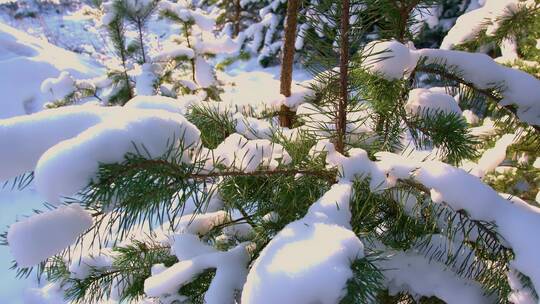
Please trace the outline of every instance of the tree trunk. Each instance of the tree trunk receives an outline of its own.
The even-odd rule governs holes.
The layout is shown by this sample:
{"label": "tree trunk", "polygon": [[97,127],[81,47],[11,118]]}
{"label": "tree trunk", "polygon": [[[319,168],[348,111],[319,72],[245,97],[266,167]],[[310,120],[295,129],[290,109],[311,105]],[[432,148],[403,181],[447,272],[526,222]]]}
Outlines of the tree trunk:
{"label": "tree trunk", "polygon": [[241,14],[241,10],[242,8],[240,2],[242,0],[235,0],[235,7],[234,26],[234,37],[236,37],[239,35],[240,31]]}
{"label": "tree trunk", "polygon": [[139,37],[139,41],[141,49],[142,63],[146,63],[146,56],[144,46],[143,36],[142,27],[143,27],[142,22],[140,19],[137,19],[137,24]]}
{"label": "tree trunk", "polygon": [[[280,93],[286,97],[291,97],[291,92],[292,74],[295,49],[296,32],[297,22],[297,14],[300,0],[289,0],[287,8],[287,17],[285,28],[285,36],[282,61],[280,83]],[[280,126],[290,128],[292,125],[293,112],[286,106],[282,104],[279,116]]]}
{"label": "tree trunk", "polygon": [[340,29],[341,38],[340,45],[340,97],[338,102],[336,122],[337,135],[336,142],[336,150],[341,153],[344,153],[346,130],[346,119],[348,99],[348,75],[349,53],[349,10],[350,4],[349,0],[342,0],[341,24]]}
{"label": "tree trunk", "polygon": [[[193,49],[190,40],[190,28],[188,24],[184,22],[183,24],[184,28],[184,34],[187,44],[190,49]],[[191,68],[192,72],[192,80],[195,84],[196,82],[196,78],[195,55],[194,57],[190,59]]]}

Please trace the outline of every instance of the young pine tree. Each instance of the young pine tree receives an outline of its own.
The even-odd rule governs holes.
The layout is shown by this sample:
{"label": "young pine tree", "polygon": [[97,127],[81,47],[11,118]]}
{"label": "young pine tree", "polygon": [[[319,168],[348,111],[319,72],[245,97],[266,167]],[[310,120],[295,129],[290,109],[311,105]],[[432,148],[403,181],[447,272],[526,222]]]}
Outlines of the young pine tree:
{"label": "young pine tree", "polygon": [[[51,140],[28,147],[15,146],[0,161],[3,181],[15,177],[14,186],[25,186],[33,177],[37,190],[47,197],[49,210],[12,224],[4,238],[14,256],[19,274],[29,275],[33,269],[72,302],[97,303],[108,301],[155,303],[441,303],[524,303],[537,301],[540,284],[540,241],[531,234],[540,228],[540,212],[531,199],[499,193],[483,179],[506,159],[514,144],[530,146],[521,152],[536,156],[533,144],[538,141],[540,81],[525,72],[500,65],[485,54],[439,49],[416,49],[411,41],[415,38],[416,14],[435,3],[429,0],[321,0],[311,4],[303,16],[310,27],[302,38],[312,51],[306,59],[307,68],[315,74],[310,94],[298,106],[292,129],[278,126],[278,115],[269,118],[215,102],[189,101],[161,96],[138,96],[121,108],[61,108],[1,123],[0,144],[15,134],[24,137],[28,129],[49,133]],[[205,19],[178,3],[167,2],[164,15],[190,27]],[[183,55],[189,61],[203,57],[197,42],[181,52],[171,51],[172,59]],[[513,131],[484,146],[483,135]],[[376,27],[379,40],[363,43]],[[58,128],[69,119],[72,129]]]}

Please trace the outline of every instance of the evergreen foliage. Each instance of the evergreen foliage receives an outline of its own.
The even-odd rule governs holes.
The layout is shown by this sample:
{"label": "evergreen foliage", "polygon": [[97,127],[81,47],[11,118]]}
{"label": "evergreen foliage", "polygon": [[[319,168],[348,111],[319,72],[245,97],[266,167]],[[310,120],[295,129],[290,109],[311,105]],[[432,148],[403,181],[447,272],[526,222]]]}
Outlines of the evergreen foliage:
{"label": "evergreen foliage", "polygon": [[[213,52],[199,53],[193,43],[202,41],[195,19],[169,9],[160,9],[156,0],[135,9],[122,0],[114,2],[115,17],[107,25],[109,38],[121,63],[119,69],[108,72],[116,92],[108,97],[108,103],[123,105],[136,95],[136,81],[129,72],[133,64],[162,64],[163,73],[156,76],[155,89],[166,83],[173,85],[173,96],[204,94],[206,101],[186,107],[185,118],[199,129],[202,145],[184,146],[184,133],[169,139],[167,153],[154,158],[145,146],[134,141],[135,153],[127,153],[123,162],[100,164],[97,177],[68,202],[81,205],[90,211],[94,222],[71,246],[44,262],[36,271],[49,281],[61,286],[66,298],[77,303],[100,303],[110,299],[134,303],[147,298],[145,281],[163,269],[185,261],[177,258],[169,236],[187,231],[186,222],[195,223],[198,217],[212,212],[212,200],[219,198],[226,216],[193,233],[202,244],[212,247],[225,255],[239,246],[246,246],[250,269],[268,246],[289,223],[303,219],[312,205],[339,180],[346,177],[345,170],[332,167],[326,159],[330,151],[316,155],[313,147],[327,139],[342,156],[352,158],[357,148],[365,149],[370,160],[376,160],[382,151],[405,155],[415,149],[435,151],[437,159],[458,167],[469,161],[478,161],[484,151],[494,147],[502,135],[518,131],[522,136],[508,147],[507,157],[517,170],[500,173],[494,170],[479,178],[496,190],[518,196],[533,205],[540,181],[538,171],[531,163],[538,158],[539,128],[519,120],[515,105],[500,106],[505,83],[482,89],[467,80],[459,69],[442,61],[427,63],[424,57],[404,78],[392,79],[366,69],[368,59],[385,55],[386,51],[373,53],[367,37],[376,33],[379,39],[403,42],[421,41],[431,45],[419,30],[424,24],[415,16],[440,3],[434,0],[387,0],[303,1],[301,16],[302,38],[305,44],[301,61],[315,77],[311,87],[314,93],[299,109],[293,127],[299,130],[293,138],[276,126],[277,114],[265,120],[258,114],[219,104],[220,87],[217,81],[208,86],[192,86],[186,82],[186,76],[197,85],[196,60],[211,60]],[[423,257],[427,263],[436,263],[458,279],[476,283],[487,298],[499,303],[511,303],[510,296],[514,290],[507,278],[516,252],[501,235],[495,223],[476,219],[464,209],[454,210],[449,203],[435,201],[432,190],[411,177],[397,179],[392,187],[380,189],[370,184],[374,176],[354,176],[350,208],[351,213],[350,228],[364,244],[365,255],[350,262],[351,275],[344,286],[340,303],[439,303],[443,301],[430,294],[418,294],[411,290],[391,290],[384,266],[397,253],[410,253]],[[243,133],[258,146],[267,139],[272,150],[283,147],[290,157],[289,163],[283,155],[271,162],[259,162],[254,170],[246,170],[247,165],[257,162],[255,154],[234,155],[245,167],[224,163],[217,155],[221,144],[238,131],[238,112],[246,119],[271,123],[273,133],[264,137],[255,131]],[[517,41],[524,59],[538,63],[540,50],[531,48],[533,33],[538,33],[540,17],[537,5],[533,10],[523,7],[504,18],[494,36],[481,33],[479,38],[459,47],[470,51],[487,44],[497,46],[510,36]],[[272,12],[277,18],[267,31],[282,27],[286,3],[282,1],[261,4],[250,1],[203,1],[203,7],[220,7],[219,30],[234,28],[232,36],[239,37],[255,25],[255,10]],[[496,121],[495,131],[482,140],[470,131],[471,123],[460,113],[423,108],[416,112],[407,109],[412,90],[440,86],[451,96],[459,95],[459,106],[486,120],[490,117]],[[158,63],[145,51],[145,23],[159,11],[160,16],[178,24],[182,31],[176,43],[195,51],[194,56],[178,55]],[[205,303],[207,292],[221,275],[218,267],[207,267],[171,294],[161,297],[163,303]],[[280,47],[278,33],[267,33],[259,62],[264,66],[275,60]],[[106,263],[89,262],[81,254],[81,248],[90,248],[111,261]],[[447,0],[441,6],[447,17],[463,13],[455,7],[459,1]],[[88,262],[86,276],[76,277],[71,266]],[[13,181],[13,186],[25,187],[33,177],[26,175]],[[125,35],[127,26],[136,30],[138,38],[129,42]],[[96,86],[77,96],[101,96]],[[530,278],[519,272],[524,285],[534,291]],[[29,274],[32,269],[20,268],[21,274]],[[239,300],[241,290],[232,288]],[[248,233],[241,232],[240,227],[249,227]],[[517,187],[518,181],[529,187]]]}

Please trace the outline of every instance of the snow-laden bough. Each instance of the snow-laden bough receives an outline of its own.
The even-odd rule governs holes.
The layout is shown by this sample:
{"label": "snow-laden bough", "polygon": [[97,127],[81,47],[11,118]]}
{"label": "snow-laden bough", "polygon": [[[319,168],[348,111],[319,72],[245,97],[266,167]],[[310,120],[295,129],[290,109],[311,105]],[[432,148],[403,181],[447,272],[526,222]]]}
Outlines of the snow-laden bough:
{"label": "snow-laden bough", "polygon": [[344,295],[344,288],[348,279],[354,276],[350,267],[352,262],[364,256],[364,248],[362,243],[350,228],[350,219],[349,202],[352,191],[352,184],[344,181],[335,185],[316,202],[310,208],[305,217],[289,224],[275,236],[262,251],[250,270],[242,294],[242,303],[250,304],[279,303],[296,303],[300,304],[319,303],[328,304],[337,303]]}
{"label": "snow-laden bough", "polygon": [[92,226],[93,221],[91,215],[79,205],[71,204],[72,205],[62,206],[54,210],[35,215],[31,217],[11,225],[8,230],[7,239],[11,253],[12,253],[19,267],[30,267],[35,265],[60,252],[72,244],[77,238],[80,235]]}

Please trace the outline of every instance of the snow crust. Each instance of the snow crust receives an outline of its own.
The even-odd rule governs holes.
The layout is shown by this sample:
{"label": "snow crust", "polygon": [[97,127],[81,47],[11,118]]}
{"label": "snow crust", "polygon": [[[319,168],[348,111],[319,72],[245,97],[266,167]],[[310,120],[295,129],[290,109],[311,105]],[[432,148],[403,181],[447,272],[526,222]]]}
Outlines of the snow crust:
{"label": "snow crust", "polygon": [[44,286],[40,288],[38,287],[29,288],[25,291],[24,298],[25,304],[53,304],[64,303],[63,292],[59,284],[53,283],[49,283]]}
{"label": "snow crust", "polygon": [[106,110],[102,108],[93,106],[73,106],[54,109],[52,109],[29,115],[0,120],[0,146],[10,148],[0,150],[0,180],[3,181],[33,170],[42,154],[57,143],[64,140],[75,136],[86,129],[99,123],[107,116],[113,112],[113,109]]}
{"label": "snow crust", "polygon": [[75,82],[68,72],[63,71],[58,78],[49,78],[43,81],[40,88],[42,93],[46,94],[50,94],[51,96],[50,100],[61,100],[66,96],[72,93],[75,89]]}
{"label": "snow crust", "polygon": [[131,99],[124,107],[126,108],[147,109],[162,110],[174,113],[185,115],[188,106],[193,103],[193,100],[188,97],[183,96],[178,99],[162,96],[153,95],[155,96],[137,96]]}
{"label": "snow crust", "polygon": [[463,117],[466,119],[467,123],[474,125],[479,123],[480,119],[479,118],[475,113],[470,110],[464,110],[462,113]]}
{"label": "snow crust", "polygon": [[[366,151],[358,148],[351,149],[349,152],[350,157],[347,157],[336,151],[335,146],[328,140],[324,140],[319,142],[311,149],[310,154],[314,157],[321,155],[321,153],[325,153],[326,155],[327,168],[338,170],[343,179],[351,180],[357,177],[362,178],[370,178],[370,190],[376,192],[381,191],[396,183],[394,179],[386,174],[380,164],[370,160]],[[387,158],[387,164],[390,165],[396,163],[395,159]],[[405,171],[409,169],[409,166],[405,167]]]}
{"label": "snow crust", "polygon": [[163,50],[154,55],[153,58],[154,62],[165,61],[175,58],[184,56],[189,59],[194,58],[195,52],[190,48],[180,45],[176,43],[170,43],[165,46]]}
{"label": "snow crust", "polygon": [[416,52],[422,57],[427,57],[429,62],[443,61],[450,66],[456,66],[462,73],[462,77],[467,81],[472,83],[481,89],[488,89],[496,85],[502,85],[502,91],[503,99],[498,103],[503,106],[513,104],[518,107],[517,112],[518,117],[523,121],[530,124],[540,124],[540,81],[533,76],[525,72],[515,69],[506,67],[498,64],[485,54],[456,51],[451,51],[432,49],[421,49]]}
{"label": "snow crust", "polygon": [[500,138],[496,141],[495,146],[485,151],[482,155],[478,162],[476,169],[472,174],[482,178],[485,174],[490,172],[494,170],[503,162],[506,157],[507,148],[518,140],[520,138],[515,134],[505,134]]}
{"label": "snow crust", "polygon": [[180,220],[176,231],[186,233],[204,235],[209,232],[212,228],[230,221],[230,219],[226,211],[221,210],[219,211],[211,212],[200,214],[187,214],[183,216]]}
{"label": "snow crust", "polygon": [[61,206],[54,210],[39,214],[10,225],[7,238],[10,249],[19,267],[28,267],[33,266],[53,255],[58,253],[73,243],[79,235],[89,228],[90,228],[93,222],[91,215],[79,205],[72,204],[65,206]]}
{"label": "snow crust", "polygon": [[280,164],[287,164],[292,161],[291,157],[282,145],[274,143],[266,139],[257,139],[249,140],[239,134],[235,133],[226,138],[217,148],[212,151],[212,162],[224,164],[225,166],[235,168],[241,171],[248,172],[253,172],[261,165],[270,167],[270,169],[274,169]]}
{"label": "snow crust", "polygon": [[302,86],[294,84],[291,90],[292,91],[291,96],[287,97],[280,94],[280,97],[273,100],[269,103],[272,107],[279,108],[279,106],[284,105],[288,107],[293,110],[298,108],[298,106],[304,103],[305,99],[313,95],[314,92],[309,88],[307,87],[305,82]]}
{"label": "snow crust", "polygon": [[215,24],[215,20],[206,14],[199,8],[193,9],[189,8],[189,3],[185,2],[180,2],[176,3],[168,1],[159,1],[159,9],[163,11],[168,11],[172,12],[184,21],[186,22],[193,21],[197,27],[204,31],[213,31]]}
{"label": "snow crust", "polygon": [[151,96],[155,94],[154,84],[157,78],[155,71],[156,67],[149,63],[146,63],[140,66],[138,71],[136,71],[136,78],[135,76],[136,81],[135,92],[137,96]]}
{"label": "snow crust", "polygon": [[111,267],[113,263],[113,259],[114,253],[108,248],[104,248],[95,253],[91,252],[86,253],[78,259],[74,259],[69,265],[68,269],[72,278],[83,279],[89,276],[91,269],[97,269]]}
{"label": "snow crust", "polygon": [[212,66],[202,57],[198,56],[195,60],[195,79],[198,85],[203,88],[207,88],[215,84],[216,80]]}

